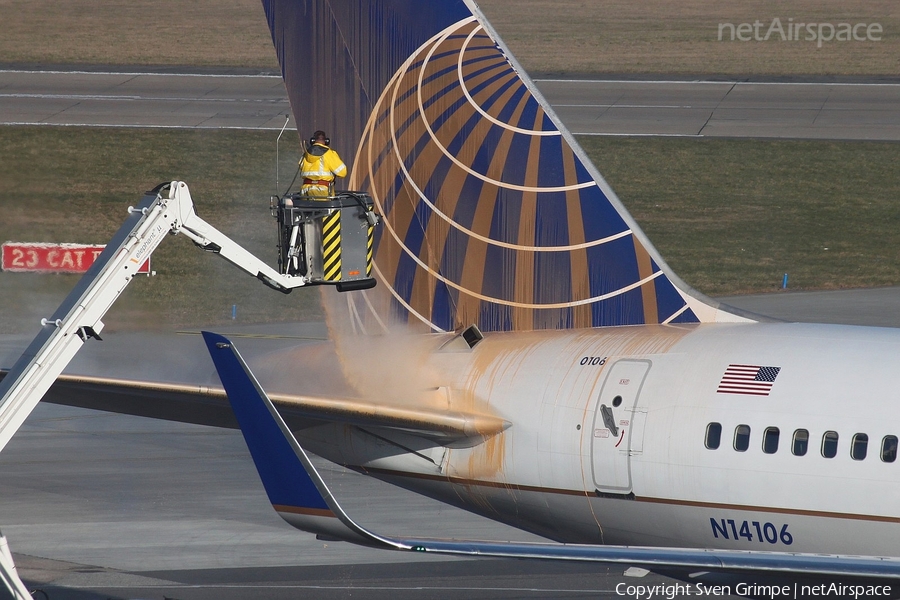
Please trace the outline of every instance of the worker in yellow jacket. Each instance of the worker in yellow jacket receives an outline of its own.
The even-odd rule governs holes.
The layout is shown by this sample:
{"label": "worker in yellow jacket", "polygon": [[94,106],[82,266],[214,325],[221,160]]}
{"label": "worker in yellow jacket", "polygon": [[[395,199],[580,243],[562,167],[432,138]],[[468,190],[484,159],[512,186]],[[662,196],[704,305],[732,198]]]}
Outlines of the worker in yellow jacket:
{"label": "worker in yellow jacket", "polygon": [[300,162],[300,175],[303,179],[301,194],[314,197],[326,197],[334,193],[332,188],[335,177],[345,177],[347,173],[347,168],[337,153],[329,148],[330,140],[324,131],[317,130],[310,139],[310,143]]}

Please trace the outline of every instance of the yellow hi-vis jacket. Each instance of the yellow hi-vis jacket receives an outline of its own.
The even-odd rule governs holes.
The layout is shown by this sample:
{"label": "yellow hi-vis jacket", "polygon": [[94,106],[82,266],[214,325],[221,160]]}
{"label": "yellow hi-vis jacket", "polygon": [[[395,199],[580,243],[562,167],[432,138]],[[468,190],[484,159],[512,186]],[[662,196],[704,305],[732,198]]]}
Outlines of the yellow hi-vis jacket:
{"label": "yellow hi-vis jacket", "polygon": [[300,162],[300,175],[303,179],[301,193],[314,196],[328,196],[329,188],[335,177],[345,177],[347,173],[347,167],[335,151],[320,143],[315,143],[305,152]]}

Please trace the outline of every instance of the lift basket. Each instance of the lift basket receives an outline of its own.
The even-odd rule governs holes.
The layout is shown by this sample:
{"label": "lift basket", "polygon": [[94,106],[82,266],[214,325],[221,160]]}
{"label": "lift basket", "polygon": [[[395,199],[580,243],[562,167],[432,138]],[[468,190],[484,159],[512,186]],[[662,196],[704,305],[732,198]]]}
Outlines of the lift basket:
{"label": "lift basket", "polygon": [[329,284],[337,286],[338,292],[371,288],[376,282],[372,275],[372,260],[374,229],[378,222],[371,197],[361,192],[338,192],[333,196],[318,198],[294,194],[279,200],[272,210],[278,222],[279,270],[284,274],[309,277],[309,284]]}

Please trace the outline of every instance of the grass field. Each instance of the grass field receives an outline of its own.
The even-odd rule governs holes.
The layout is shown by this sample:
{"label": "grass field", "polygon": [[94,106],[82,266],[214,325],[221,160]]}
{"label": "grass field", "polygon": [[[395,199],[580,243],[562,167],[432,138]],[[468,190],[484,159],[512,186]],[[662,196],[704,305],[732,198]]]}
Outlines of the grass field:
{"label": "grass field", "polygon": [[[655,0],[644,2],[612,0],[481,0],[480,6],[519,61],[530,73],[595,73],[725,75],[736,77],[787,75],[896,75],[900,74],[900,4],[894,0]],[[261,5],[257,0],[195,0],[189,3],[167,0],[135,3],[118,0],[0,0],[0,20],[4,25],[0,43],[0,63],[223,66],[277,69],[276,61]],[[761,22],[769,26],[775,18],[787,23],[878,23],[883,28],[880,41],[830,41],[819,47],[816,42],[771,40],[763,42],[719,41],[719,25]]]}
{"label": "grass field", "polygon": [[[789,273],[791,288],[820,289],[900,284],[900,172],[900,144],[880,143],[641,138],[633,139],[584,137],[580,142],[671,266],[690,284],[710,296],[778,289],[784,273]],[[274,188],[274,135],[255,132],[4,127],[0,147],[0,240],[104,243],[124,221],[126,207],[159,182],[176,178],[189,182],[200,214],[260,257],[274,258],[274,228],[266,200]],[[153,256],[158,276],[134,282],[106,321],[112,328],[139,329],[160,323],[169,328],[230,322],[233,304],[238,306],[238,322],[290,321],[321,317],[316,290],[298,290],[287,296],[265,289],[220,259],[198,251],[184,238],[164,242]],[[32,314],[35,321],[50,314],[75,281],[75,276],[0,273],[0,305],[12,307],[5,315]],[[293,173],[293,148],[283,145],[281,174]],[[0,331],[19,331],[20,322],[0,322]]]}
{"label": "grass field", "polygon": [[[209,131],[8,127],[0,131],[0,240],[105,243],[124,221],[128,205],[137,203],[144,192],[160,182],[175,179],[189,182],[199,214],[257,255],[275,261],[275,228],[268,210],[268,196],[274,192],[274,138],[270,133]],[[152,256],[156,277],[135,280],[105,321],[112,328],[141,329],[160,324],[167,328],[231,322],[232,305],[237,305],[238,322],[294,321],[321,317],[317,291],[297,290],[288,296],[269,290],[218,258],[197,250],[185,237],[166,240]],[[0,273],[0,305],[5,307],[0,319],[28,313],[38,319],[51,313],[77,280],[77,276]],[[297,157],[283,144],[283,173],[293,173]],[[31,330],[30,324],[0,323],[0,331]]]}
{"label": "grass field", "polygon": [[[642,2],[621,0],[481,0],[480,5],[511,50],[530,73],[591,73],[725,75],[734,77],[788,75],[900,75],[900,4],[893,0],[653,0]],[[881,41],[823,43],[820,49],[815,42],[776,40],[774,35],[766,42],[719,41],[719,24],[764,23],[767,27],[778,17],[785,28],[792,17],[795,23],[880,23],[885,31]]]}
{"label": "grass field", "polygon": [[0,61],[7,63],[128,65],[178,65],[248,67],[276,70],[277,62],[262,7],[258,0],[194,0],[190,2],[175,0],[155,0],[143,2],[131,2],[119,0],[0,0],[0,20],[3,24],[3,34],[0,38]]}
{"label": "grass field", "polygon": [[895,166],[900,163],[900,143],[755,140],[585,137],[579,141],[672,268],[690,284],[710,296],[778,290],[786,272],[792,289],[825,289],[900,285],[900,175]]}

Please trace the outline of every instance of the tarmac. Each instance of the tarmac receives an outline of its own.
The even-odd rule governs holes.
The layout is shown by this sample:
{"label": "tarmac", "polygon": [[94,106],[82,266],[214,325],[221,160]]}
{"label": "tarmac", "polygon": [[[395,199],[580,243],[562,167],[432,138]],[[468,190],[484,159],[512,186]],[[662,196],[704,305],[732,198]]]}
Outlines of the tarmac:
{"label": "tarmac", "polygon": [[772,138],[785,139],[877,140],[900,140],[900,83],[770,82],[716,81],[620,81],[598,80],[538,80],[537,85],[569,130],[578,135]]}
{"label": "tarmac", "polygon": [[[768,139],[900,140],[900,82],[768,81],[705,81],[536,79],[537,86],[570,131],[577,135],[678,136],[691,137],[748,137]],[[109,72],[18,70],[0,70],[0,124],[111,127],[229,128],[279,131],[286,124],[293,128],[288,101],[280,76],[261,74]]]}

